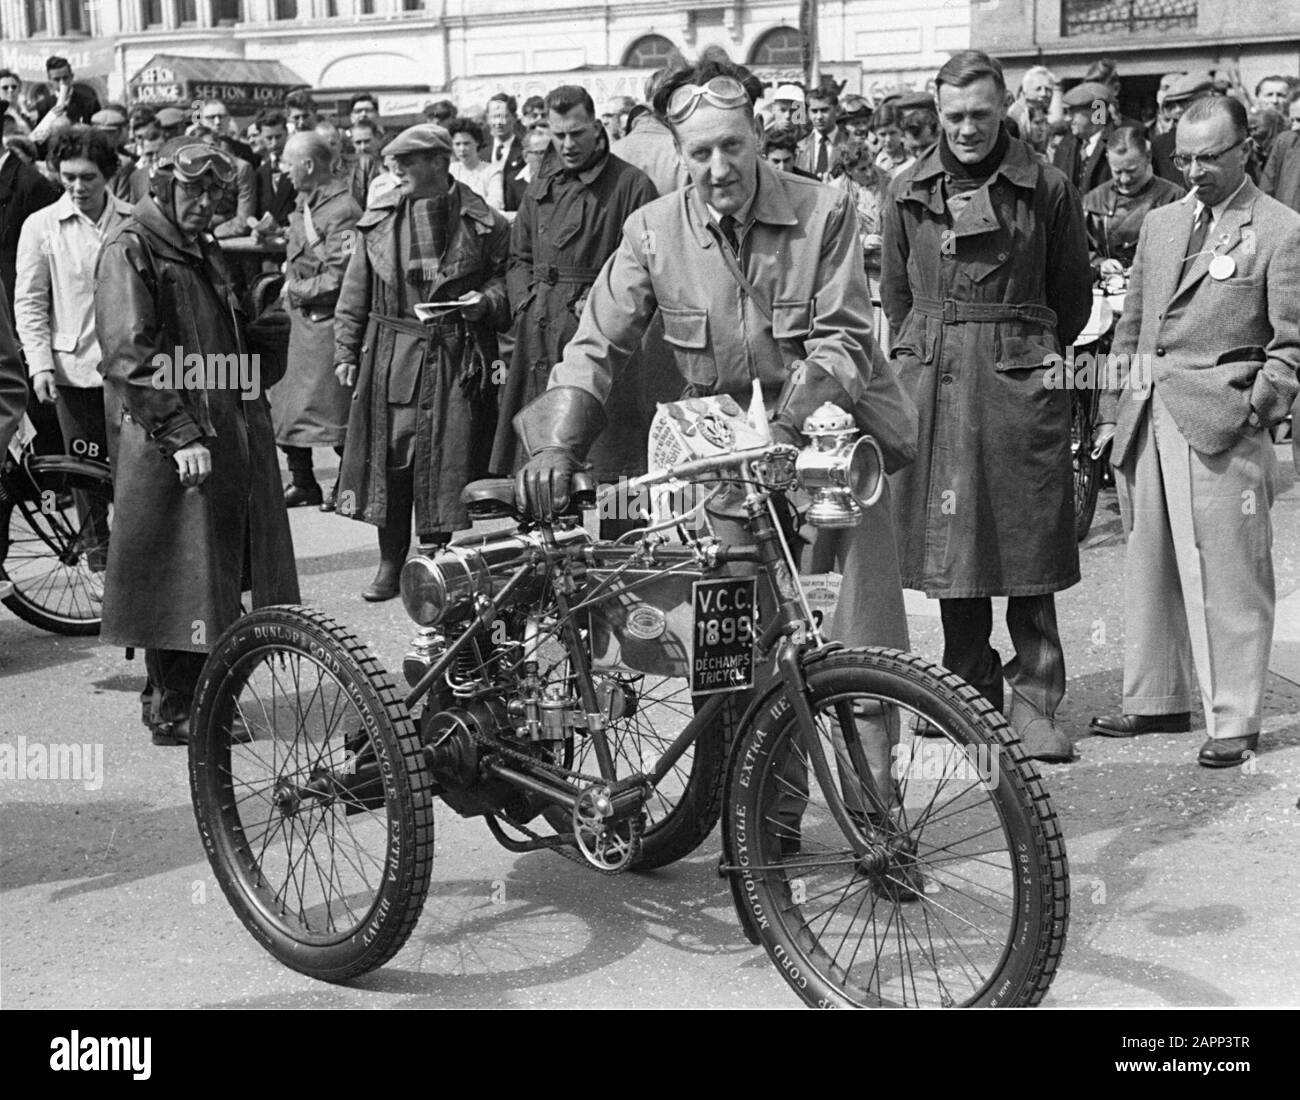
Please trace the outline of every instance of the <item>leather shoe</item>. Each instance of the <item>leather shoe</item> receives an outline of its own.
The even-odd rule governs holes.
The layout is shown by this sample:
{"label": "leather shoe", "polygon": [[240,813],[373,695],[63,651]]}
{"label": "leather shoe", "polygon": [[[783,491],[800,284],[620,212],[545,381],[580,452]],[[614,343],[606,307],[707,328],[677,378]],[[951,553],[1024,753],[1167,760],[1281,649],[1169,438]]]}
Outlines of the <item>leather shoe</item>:
{"label": "leather shoe", "polygon": [[1203,766],[1213,768],[1224,768],[1240,765],[1249,757],[1253,757],[1256,753],[1259,740],[1259,734],[1252,734],[1233,738],[1208,739],[1202,746],[1198,754],[1198,763]]}
{"label": "leather shoe", "polygon": [[1171,733],[1188,732],[1191,728],[1191,712],[1178,712],[1161,715],[1135,715],[1129,714],[1095,717],[1091,720],[1090,729],[1093,734],[1118,738],[1126,738],[1148,733]]}
{"label": "leather shoe", "polygon": [[1028,756],[1039,761],[1055,763],[1066,763],[1075,760],[1074,746],[1066,733],[1059,728],[1053,720],[1046,717],[1038,717],[1028,722],[1017,731]]}
{"label": "leather shoe", "polygon": [[284,490],[284,499],[286,508],[292,508],[302,506],[316,506],[321,504],[323,500],[323,493],[318,483],[308,487],[292,484]]}
{"label": "leather shoe", "polygon": [[188,744],[190,729],[190,720],[188,716],[171,722],[164,722],[152,723],[150,727],[153,746],[182,746]]}
{"label": "leather shoe", "polygon": [[320,511],[327,513],[335,511],[337,502],[337,481],[331,487],[328,495],[327,493],[319,506]]}

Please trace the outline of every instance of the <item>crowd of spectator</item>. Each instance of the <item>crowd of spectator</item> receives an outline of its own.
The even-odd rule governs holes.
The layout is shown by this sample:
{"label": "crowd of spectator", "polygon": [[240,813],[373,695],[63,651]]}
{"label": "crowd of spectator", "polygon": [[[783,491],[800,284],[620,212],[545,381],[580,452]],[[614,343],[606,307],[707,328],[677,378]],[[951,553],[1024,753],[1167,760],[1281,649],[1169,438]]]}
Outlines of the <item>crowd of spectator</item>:
{"label": "crowd of spectator", "polygon": [[[661,70],[647,81],[643,103],[623,95],[598,104],[582,86],[566,85],[523,101],[501,91],[482,104],[430,103],[412,127],[383,118],[376,94],[355,94],[343,112],[324,111],[309,91],[296,91],[236,127],[229,105],[213,98],[182,108],[103,103],[55,56],[40,87],[0,70],[4,149],[0,162],[0,270],[38,402],[56,406],[62,431],[109,448],[93,311],[95,255],[135,210],[175,200],[169,186],[193,187],[205,233],[227,245],[240,238],[286,245],[282,304],[291,318],[287,375],[272,397],[275,439],[289,459],[284,505],[334,508],[379,527],[380,568],[364,597],[392,599],[411,535],[436,546],[468,522],[457,494],[471,476],[513,473],[528,456],[517,451],[512,418],[542,394],[583,321],[589,296],[636,210],[698,178],[662,94],[678,74]],[[850,211],[836,232],[853,234],[870,295],[897,326],[940,326],[963,321],[929,312],[952,288],[901,285],[902,240],[929,230],[907,222],[907,191],[926,172],[946,181],[946,215],[958,223],[997,165],[1048,180],[1053,224],[1042,265],[1008,272],[1008,293],[1027,303],[1071,287],[1069,310],[1084,308],[1091,284],[1131,270],[1147,215],[1185,197],[1190,163],[1177,140],[1185,111],[1196,125],[1245,119],[1246,136],[1213,158],[1242,150],[1245,171],[1263,193],[1300,212],[1300,77],[1268,76],[1251,89],[1211,73],[1165,73],[1153,102],[1126,116],[1123,78],[1115,61],[1101,58],[1070,88],[1046,67],[1031,67],[1012,91],[994,63],[949,75],[948,86],[995,97],[981,108],[1001,121],[981,132],[979,154],[950,148],[936,88],[862,96],[835,82],[766,85],[742,69],[732,78],[747,106],[745,136],[778,179],[817,185],[807,207]],[[590,456],[604,480],[636,472],[654,402],[679,396],[683,384],[672,363],[704,337],[646,315],[625,355],[649,363],[601,395],[612,426]],[[1009,618],[1042,675],[1018,686],[1026,723],[1048,722],[1042,759],[1069,758],[1050,720],[1065,685],[1050,592],[1077,580],[1077,562],[1028,594],[1015,594]],[[988,667],[988,614],[955,595],[945,613],[949,664],[999,704],[1003,671]],[[314,478],[313,446],[332,446],[343,460],[339,483],[327,494]],[[969,529],[970,552],[960,568],[978,570],[989,524]],[[441,297],[459,311],[431,324],[415,308]],[[210,149],[211,176],[186,179],[177,156],[201,163]],[[936,564],[927,558],[906,583],[926,589]],[[733,110],[722,93],[709,92],[709,109]],[[1005,252],[982,261],[984,274],[1008,261]],[[1215,98],[1233,101],[1227,113],[1204,106]],[[879,308],[874,337],[888,345]],[[732,225],[717,223],[733,249]],[[429,382],[459,374],[457,386]]]}

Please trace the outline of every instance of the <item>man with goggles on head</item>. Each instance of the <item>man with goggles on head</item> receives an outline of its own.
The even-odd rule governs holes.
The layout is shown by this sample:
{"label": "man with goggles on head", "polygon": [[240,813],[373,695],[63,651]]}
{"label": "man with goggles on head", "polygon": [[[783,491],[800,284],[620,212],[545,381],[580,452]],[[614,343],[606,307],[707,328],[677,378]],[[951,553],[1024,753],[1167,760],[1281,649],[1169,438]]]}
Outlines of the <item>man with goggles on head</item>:
{"label": "man with goggles on head", "polygon": [[280,486],[273,432],[264,389],[276,379],[262,376],[258,357],[245,354],[242,319],[218,250],[207,233],[223,188],[235,178],[235,161],[220,149],[183,136],[167,141],[158,152],[149,194],[106,239],[96,268],[95,311],[108,409],[121,409],[120,423],[108,425],[116,508],[107,568],[102,637],[110,643],[145,649],[148,682],[142,696],[143,718],[158,745],[186,742],[192,698],[208,647],[240,615],[241,589],[250,582],[253,607],[299,600],[292,544]]}
{"label": "man with goggles on head", "polygon": [[[666,343],[687,386],[682,396],[728,395],[749,406],[757,381],[776,438],[800,444],[804,420],[827,400],[859,415],[883,395],[907,406],[871,332],[871,306],[854,208],[844,192],[773,168],[759,157],[747,73],[726,62],[712,60],[666,78],[654,98],[654,109],[669,124],[690,177],[686,186],[641,208],[628,217],[619,247],[603,267],[590,292],[577,332],[551,374],[548,390],[516,417],[515,425],[531,458],[519,476],[521,494],[534,514],[550,513],[566,506],[571,476],[604,426],[610,388],[633,354],[657,309],[663,318]],[[886,499],[857,527],[819,533],[813,558],[838,565],[845,577],[831,635],[851,645],[873,644],[909,648],[889,503]],[[749,543],[738,499],[708,512],[715,534],[726,544]],[[906,443],[886,455],[890,470],[910,460],[916,442],[903,432]]]}

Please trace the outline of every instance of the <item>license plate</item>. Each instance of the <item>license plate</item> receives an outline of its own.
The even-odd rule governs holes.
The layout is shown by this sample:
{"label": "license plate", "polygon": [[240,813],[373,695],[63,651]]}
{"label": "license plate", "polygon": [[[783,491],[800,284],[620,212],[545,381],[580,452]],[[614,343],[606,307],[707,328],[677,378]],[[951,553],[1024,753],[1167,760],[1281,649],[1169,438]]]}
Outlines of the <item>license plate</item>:
{"label": "license plate", "polygon": [[750,688],[754,681],[754,655],[756,635],[756,576],[696,581],[693,585],[693,615],[691,685],[693,694],[711,694]]}

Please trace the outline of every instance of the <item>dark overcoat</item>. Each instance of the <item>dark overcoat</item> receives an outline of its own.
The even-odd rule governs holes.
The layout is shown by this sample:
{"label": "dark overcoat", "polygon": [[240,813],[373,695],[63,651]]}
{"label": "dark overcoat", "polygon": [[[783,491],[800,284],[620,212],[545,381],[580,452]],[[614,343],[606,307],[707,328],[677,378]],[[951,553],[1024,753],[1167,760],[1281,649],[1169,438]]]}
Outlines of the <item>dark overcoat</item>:
{"label": "dark overcoat", "polygon": [[[300,601],[291,536],[280,483],[271,421],[261,378],[243,391],[232,381],[240,375],[242,322],[218,248],[208,238],[189,244],[149,197],[105,240],[96,268],[95,308],[108,406],[120,405],[120,430],[111,446],[115,510],[105,584],[102,639],[118,645],[204,652],[239,615],[245,569],[251,581],[252,607]],[[182,446],[202,441],[211,451],[212,473],[201,486],[183,487],[172,457]],[[180,378],[172,370],[178,348],[208,368]]]}
{"label": "dark overcoat", "polygon": [[407,201],[399,190],[387,194],[365,211],[357,224],[359,237],[348,265],[335,313],[335,363],[358,363],[338,488],[338,512],[377,526],[387,522],[388,402],[404,403],[414,395],[396,392],[401,379],[419,378],[417,443],[414,457],[416,533],[456,530],[469,526],[468,514],[459,497],[466,483],[486,474],[495,423],[496,333],[508,327],[510,314],[504,277],[509,245],[509,223],[471,190],[456,183],[458,210],[429,300],[450,302],[475,289],[483,294],[488,311],[480,321],[468,324],[453,318],[444,324],[423,326],[408,308],[411,291],[405,284],[405,261],[399,254],[398,218],[406,218]]}
{"label": "dark overcoat", "polygon": [[333,370],[334,341],[333,317],[361,213],[345,180],[330,180],[308,198],[315,235],[308,235],[301,208],[290,216],[284,295],[290,320],[290,337],[287,370],[284,377],[270,392],[277,444],[300,447],[331,446],[342,444],[351,404],[351,391],[339,384]]}
{"label": "dark overcoat", "polygon": [[1081,331],[1091,309],[1091,273],[1079,195],[1057,168],[1035,162],[1027,146],[1013,138],[1002,162],[954,221],[945,202],[945,174],[937,145],[894,180],[884,212],[882,302],[893,332],[891,355],[921,418],[917,460],[897,475],[894,484],[903,585],[947,598],[1040,594],[1065,589],[1079,580],[1079,561],[1074,529],[1069,390],[1048,385],[1048,368]]}
{"label": "dark overcoat", "polygon": [[[530,183],[512,228],[508,286],[516,324],[514,351],[503,391],[491,468],[507,475],[526,459],[517,442],[512,423],[515,414],[546,390],[551,370],[576,332],[581,309],[601,268],[621,242],[624,222],[631,213],[659,196],[646,173],[611,154],[589,172],[574,176],[557,168]],[[599,480],[612,480],[643,471],[647,438],[655,404],[639,400],[638,370],[626,371],[611,393],[606,409],[609,425],[587,455]]]}

